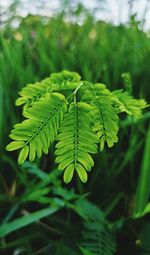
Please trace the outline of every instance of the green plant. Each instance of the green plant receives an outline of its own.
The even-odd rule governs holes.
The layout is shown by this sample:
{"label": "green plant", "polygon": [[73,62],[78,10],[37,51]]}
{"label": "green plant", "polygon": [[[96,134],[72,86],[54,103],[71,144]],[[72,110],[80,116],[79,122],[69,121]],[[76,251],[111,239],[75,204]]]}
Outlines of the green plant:
{"label": "green plant", "polygon": [[[0,170],[0,201],[1,205],[0,216],[0,230],[3,236],[0,241],[0,254],[24,253],[29,255],[33,253],[50,254],[62,254],[80,255],[78,244],[83,249],[85,254],[92,252],[90,246],[98,247],[101,240],[97,234],[96,240],[90,240],[85,247],[81,241],[81,232],[85,233],[87,229],[83,220],[76,215],[78,209],[74,198],[70,201],[75,209],[75,213],[65,207],[55,213],[49,213],[44,217],[43,208],[50,212],[53,207],[53,199],[62,204],[68,202],[68,198],[73,198],[71,186],[80,197],[89,193],[88,200],[100,207],[111,222],[133,214],[133,210],[136,217],[147,214],[150,208],[149,199],[149,139],[148,122],[150,115],[150,111],[144,111],[143,117],[137,122],[132,120],[132,115],[124,119],[125,114],[120,114],[119,125],[121,129],[118,143],[111,150],[105,149],[98,155],[94,156],[94,166],[87,185],[75,181],[67,186],[63,184],[60,177],[62,172],[55,168],[53,159],[54,146],[51,146],[49,156],[43,155],[42,159],[31,163],[27,161],[22,165],[18,165],[16,160],[17,152],[9,153],[4,150],[5,146],[8,141],[8,135],[10,127],[21,120],[20,108],[14,106],[17,94],[24,84],[33,83],[39,81],[51,73],[66,69],[75,70],[86,80],[105,83],[111,91],[124,87],[127,92],[137,97],[146,98],[148,102],[150,98],[149,82],[150,78],[149,66],[150,58],[150,39],[146,32],[139,28],[139,23],[134,19],[134,24],[119,25],[115,26],[110,23],[103,22],[96,19],[88,13],[82,13],[77,17],[69,13],[69,17],[73,17],[74,23],[70,22],[64,16],[67,12],[56,14],[50,18],[39,15],[29,15],[25,18],[19,17],[12,17],[12,22],[19,20],[18,27],[11,26],[6,20],[0,30],[0,64],[1,68],[0,77],[0,139],[1,143]],[[149,248],[148,231],[146,231],[142,238],[139,235],[141,227],[148,224],[146,215],[139,220],[130,221],[121,227],[116,239],[117,255],[138,254],[137,249],[141,249],[141,254],[149,254]],[[89,205],[89,211],[93,211],[93,219],[98,213]],[[135,193],[139,172],[141,171],[136,197]],[[95,228],[94,234],[100,232],[103,226],[98,224],[99,229]],[[135,242],[138,238],[142,244],[136,249]],[[36,212],[41,214],[41,218],[37,218]],[[82,85],[77,94],[79,98]],[[66,93],[66,98],[73,91]],[[110,238],[105,243],[106,248]],[[83,200],[80,206],[83,207]],[[89,231],[93,235],[93,231]]]}
{"label": "green plant", "polygon": [[114,232],[111,225],[108,221],[105,216],[105,213],[102,211],[97,207],[84,199],[81,199],[76,202],[77,209],[82,208],[82,214],[84,211],[84,215],[86,215],[86,219],[84,222],[84,226],[82,234],[82,240],[80,243],[80,249],[83,254],[84,255],[112,255],[115,253],[116,249],[116,236],[115,238],[116,232],[116,228]]}
{"label": "green plant", "polygon": [[118,140],[118,131],[119,127],[118,122],[120,113],[124,112],[136,119],[142,117],[142,111],[147,105],[145,99],[135,99],[126,92],[121,90],[112,92],[107,89],[105,85],[100,83],[94,84],[86,81],[82,81],[77,73],[62,71],[64,72],[54,74],[39,83],[29,84],[19,92],[20,97],[16,102],[16,106],[24,105],[23,110],[23,115],[26,119],[19,124],[15,124],[9,138],[15,140],[5,147],[9,151],[21,149],[18,160],[18,164],[22,164],[28,156],[30,161],[34,161],[36,154],[39,159],[43,153],[47,154],[51,144],[56,141],[55,151],[56,159],[56,163],[58,163],[58,170],[64,170],[64,182],[69,183],[73,177],[74,171],[77,172],[82,182],[87,182],[87,171],[90,171],[94,164],[91,154],[96,154],[99,150],[103,151],[106,142],[109,148],[113,146]]}
{"label": "green plant", "polygon": [[141,170],[138,182],[136,194],[135,203],[134,213],[136,217],[138,217],[147,213],[148,211],[149,213],[150,206],[149,208],[150,204],[149,202],[148,204],[150,192],[149,179],[150,175],[149,166],[150,145],[150,127],[147,132],[146,140],[144,149],[144,153],[142,161]]}

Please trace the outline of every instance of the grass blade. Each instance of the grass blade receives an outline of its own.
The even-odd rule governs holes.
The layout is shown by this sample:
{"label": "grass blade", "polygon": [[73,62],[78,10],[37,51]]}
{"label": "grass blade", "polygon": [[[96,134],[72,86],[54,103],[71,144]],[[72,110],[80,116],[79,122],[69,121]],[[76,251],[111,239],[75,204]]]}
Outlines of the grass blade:
{"label": "grass blade", "polygon": [[148,201],[148,198],[150,194],[150,169],[149,165],[150,147],[150,127],[149,127],[146,140],[144,152],[142,162],[140,175],[137,188],[136,195],[135,206],[134,210],[134,214],[135,216],[139,216],[141,214],[145,207]]}
{"label": "grass blade", "polygon": [[24,216],[17,219],[11,222],[4,224],[0,227],[0,237],[2,237],[10,233],[23,227],[33,223],[45,217],[53,214],[59,210],[61,208],[59,207],[52,207],[54,208],[50,208],[42,209],[40,210]]}

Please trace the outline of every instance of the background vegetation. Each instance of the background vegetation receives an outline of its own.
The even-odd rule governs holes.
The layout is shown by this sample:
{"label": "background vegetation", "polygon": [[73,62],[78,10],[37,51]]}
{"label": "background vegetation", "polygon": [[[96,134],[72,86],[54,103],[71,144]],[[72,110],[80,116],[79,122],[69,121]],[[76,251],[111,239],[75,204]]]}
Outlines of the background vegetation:
{"label": "background vegetation", "polygon": [[[95,19],[81,4],[75,9],[69,12],[71,19],[67,18],[67,13],[62,11],[49,18],[38,15],[29,15],[25,18],[17,17],[19,24],[17,28],[12,26],[12,20],[17,18],[12,16],[0,29],[0,142],[0,220],[1,224],[0,233],[1,240],[0,245],[0,254],[85,254],[115,254],[119,255],[130,254],[150,254],[150,230],[149,215],[136,220],[131,219],[135,205],[135,197],[139,174],[142,170],[148,175],[140,177],[140,184],[143,188],[143,195],[149,196],[149,185],[148,180],[149,174],[150,136],[149,121],[150,113],[148,108],[144,113],[143,119],[136,123],[131,118],[123,119],[120,123],[122,128],[119,134],[119,143],[109,150],[105,150],[95,157],[95,166],[90,174],[88,184],[83,184],[77,179],[68,185],[64,185],[54,162],[53,151],[52,147],[48,156],[44,156],[34,164],[27,162],[21,167],[17,165],[17,152],[6,152],[5,147],[9,140],[8,135],[13,124],[20,121],[21,111],[14,106],[18,91],[27,83],[33,83],[48,76],[53,72],[57,72],[65,69],[78,72],[84,79],[95,82],[104,82],[111,91],[128,85],[130,78],[132,94],[138,98],[144,98],[150,103],[150,91],[149,87],[150,75],[149,69],[150,63],[150,35],[141,29],[141,24],[136,21],[136,16],[131,16],[128,24],[115,26],[109,23]],[[124,79],[123,73],[128,73],[128,82]],[[93,253],[88,253],[92,246]]]}

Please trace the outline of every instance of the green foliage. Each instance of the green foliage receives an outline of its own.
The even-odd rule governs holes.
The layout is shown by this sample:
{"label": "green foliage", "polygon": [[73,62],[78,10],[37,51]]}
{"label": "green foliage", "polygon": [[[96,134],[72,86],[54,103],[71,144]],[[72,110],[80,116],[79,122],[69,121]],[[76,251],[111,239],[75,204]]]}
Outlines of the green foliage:
{"label": "green foliage", "polygon": [[[59,163],[58,170],[64,170],[64,182],[69,183],[72,179],[74,172],[77,172],[82,182],[87,182],[87,171],[90,171],[94,164],[91,153],[97,153],[97,143],[100,143],[100,151],[104,149],[105,141],[111,148],[118,140],[117,134],[118,132],[118,113],[125,111],[127,114],[131,114],[135,117],[142,117],[141,109],[146,108],[146,101],[134,99],[125,92],[117,91],[113,93],[108,90],[104,84],[92,84],[84,81],[80,81],[80,75],[66,71],[61,73],[55,74],[40,83],[33,85],[28,85],[19,92],[20,97],[17,102],[17,105],[26,103],[26,108],[22,115],[26,118],[21,124],[16,124],[9,137],[14,140],[5,148],[10,151],[21,149],[17,163],[21,164],[26,160],[29,154],[29,160],[33,161],[37,155],[39,159],[43,153],[48,154],[50,145],[56,140],[60,140],[56,145],[55,155],[56,153],[56,163]],[[57,90],[63,93],[53,92]],[[71,91],[69,95],[67,91]]]}
{"label": "green foliage", "polygon": [[16,100],[16,106],[21,106],[19,105],[25,104],[26,107],[25,108],[32,106],[33,102],[37,102],[38,101],[43,97],[44,97],[46,93],[51,92],[52,90],[49,77],[39,83],[37,82],[34,84],[29,84],[25,87],[19,92],[20,97]]}
{"label": "green foliage", "polygon": [[94,133],[90,125],[90,120],[91,122],[90,115],[89,107],[86,103],[80,102],[73,102],[70,106],[68,113],[66,114],[61,126],[59,135],[58,135],[57,139],[60,140],[56,145],[56,149],[55,154],[57,155],[56,159],[56,163],[59,163],[58,170],[65,170],[64,175],[64,180],[66,183],[70,182],[73,176],[74,171],[76,170],[82,182],[87,182],[87,175],[86,171],[90,171],[94,163],[92,158],[89,153],[97,153],[97,148],[96,144],[98,140],[97,136]]}
{"label": "green foliage", "polygon": [[59,207],[55,207],[53,208],[48,208],[39,210],[41,211],[32,212],[32,214],[26,215],[22,217],[17,219],[17,220],[1,225],[0,230],[0,237],[3,237],[8,234],[19,229],[35,222],[43,218],[56,212],[61,208]]}
{"label": "green foliage", "polygon": [[114,92],[113,92],[116,97],[116,101],[118,108],[118,112],[124,112],[128,114],[133,116],[136,119],[138,119],[142,117],[142,109],[143,109],[148,106],[145,100],[143,99],[138,100],[133,98],[132,96],[127,93],[129,92],[123,92],[122,90],[118,90]]}
{"label": "green foliage", "polygon": [[[18,243],[18,247],[22,244],[25,249],[28,249],[26,242],[34,240],[41,240],[41,246],[47,232],[49,241],[48,243],[56,253],[65,255],[66,250],[72,254],[80,254],[78,246],[83,246],[84,249],[86,224],[90,223],[94,226],[96,222],[98,228],[103,229],[103,235],[106,236],[108,231],[112,234],[109,227],[110,223],[106,220],[105,215],[96,205],[88,201],[86,197],[76,194],[73,189],[69,190],[61,186],[61,183],[57,177],[60,171],[55,170],[48,174],[44,173],[42,170],[32,163],[26,161],[21,167],[22,175],[21,178],[24,184],[21,188],[26,187],[27,182],[29,184],[16,202],[15,207],[19,203],[18,207],[12,208],[5,219],[2,222],[0,229],[0,236],[6,239],[5,247],[15,247]],[[20,209],[25,205],[27,205],[28,201],[31,203],[33,202],[39,205],[41,204],[42,208],[35,211],[25,210]],[[80,234],[76,235],[76,225],[72,216],[78,216],[82,233],[82,242]],[[105,238],[99,239],[98,235],[97,238],[90,240],[91,244],[96,247],[98,243]],[[10,233],[18,236],[17,241],[7,242],[7,238],[11,237]],[[64,215],[66,221],[58,220],[58,215],[61,215],[61,211]],[[108,250],[106,238],[102,249]],[[14,219],[14,214],[16,217],[16,211],[22,214],[16,219]],[[28,232],[36,233],[38,234],[30,236]],[[70,218],[66,218],[66,209]],[[87,249],[89,249],[89,238],[88,240]],[[2,248],[2,244],[0,242],[0,249]],[[44,209],[43,207],[46,202],[46,206]],[[26,178],[22,178],[24,174]],[[58,237],[56,241],[55,235]],[[92,234],[91,229],[89,234]]]}
{"label": "green foliage", "polygon": [[81,78],[80,75],[75,72],[70,72],[66,70],[65,70],[60,73],[55,73],[51,74],[51,83],[54,84],[55,88],[59,89],[58,90],[74,89],[78,86],[77,85]]}
{"label": "green foliage", "polygon": [[86,216],[86,220],[84,223],[84,229],[82,233],[82,240],[80,243],[80,248],[83,254],[84,255],[111,255],[115,254],[116,248],[115,234],[110,227],[110,223],[106,220],[105,215],[99,208],[84,199],[80,199],[76,204],[77,208],[82,208],[81,210]]}
{"label": "green foliage", "polygon": [[40,82],[36,82],[35,84],[29,84],[25,87],[19,92],[20,97],[16,100],[16,106],[25,105],[24,109],[28,108],[33,105],[34,102],[37,102],[43,98],[49,93],[53,91],[67,89],[75,89],[77,85],[77,82],[80,81],[80,77],[77,73],[73,72],[71,73],[65,70],[60,73],[54,73],[49,77],[45,79]]}
{"label": "green foliage", "polygon": [[93,130],[96,132],[100,142],[100,149],[101,151],[105,148],[104,147],[106,141],[108,145],[108,147],[112,147],[118,140],[117,136],[118,130],[118,117],[113,106],[114,100],[113,94],[108,90],[104,84],[88,84],[87,87],[84,92],[83,99],[84,100],[88,101],[93,107],[92,113],[93,123],[94,125]]}
{"label": "green foliage", "polygon": [[83,233],[83,237],[82,246],[80,247],[84,247],[85,251],[82,253],[85,255],[111,255],[115,254],[116,246],[114,236],[110,229],[109,230],[108,226],[101,222],[87,222],[85,225],[85,229]]}
{"label": "green foliage", "polygon": [[150,146],[150,127],[147,132],[146,140],[145,145],[143,157],[141,166],[137,189],[136,193],[135,206],[134,211],[134,215],[135,217],[139,217],[149,212],[150,210],[149,203],[147,206],[148,200],[149,202],[150,188],[149,181],[150,177],[149,164]]}
{"label": "green foliage", "polygon": [[[44,208],[51,208],[51,199],[55,200],[60,205],[68,206],[58,212],[35,221],[23,228],[21,226],[7,236],[0,240],[0,254],[32,254],[36,254],[80,255],[78,244],[81,248],[81,232],[83,232],[83,221],[90,221],[86,213],[92,212],[92,219],[97,218],[98,212],[92,205],[88,206],[82,200],[80,207],[76,201],[77,197],[87,197],[88,192],[90,200],[104,211],[110,219],[122,219],[124,215],[132,215],[138,175],[143,166],[148,164],[147,150],[143,150],[147,140],[147,122],[150,117],[150,113],[147,108],[142,119],[137,122],[132,113],[124,120],[126,107],[116,98],[113,105],[120,118],[118,125],[121,129],[118,142],[111,151],[105,150],[93,158],[95,166],[87,184],[82,184],[76,179],[70,185],[62,185],[61,180],[61,171],[55,169],[53,157],[55,146],[51,146],[48,156],[43,155],[42,160],[38,159],[31,163],[25,161],[23,165],[16,165],[17,151],[11,153],[5,152],[5,146],[8,142],[8,134],[12,125],[22,121],[21,109],[14,106],[18,90],[22,90],[23,85],[32,83],[31,89],[35,88],[35,97],[30,96],[34,91],[30,89],[25,101],[21,95],[18,100],[24,102],[23,112],[35,102],[44,97],[46,93],[57,92],[69,97],[80,84],[80,78],[76,74],[75,83],[71,72],[70,82],[63,82],[62,74],[53,73],[65,69],[75,70],[81,75],[82,79],[100,83],[105,83],[110,90],[122,89],[124,84],[125,91],[131,96],[132,92],[137,97],[150,99],[150,91],[149,86],[150,74],[149,70],[150,62],[150,40],[148,34],[139,28],[139,24],[134,15],[134,25],[130,24],[117,26],[95,19],[87,12],[78,13],[78,17],[69,7],[69,16],[64,7],[64,11],[50,18],[37,15],[29,15],[25,17],[14,17],[15,12],[13,8],[11,21],[19,26],[11,26],[7,21],[3,22],[3,12],[2,16],[2,25],[0,31],[0,64],[1,68],[0,77],[0,140],[1,144],[0,161],[0,202],[1,206],[0,213],[0,225],[11,223],[7,227],[8,231],[15,219],[20,219],[26,214],[30,216]],[[143,224],[147,225],[146,216],[139,220],[135,220],[121,227],[117,240],[117,255],[138,254],[135,244],[139,231],[139,227]],[[141,254],[149,254],[149,232],[147,230],[142,239]],[[149,179],[142,180],[141,174],[138,187],[142,184],[141,190],[149,190]],[[77,94],[77,103],[83,101],[81,97],[83,95],[81,86]],[[149,202],[141,213],[140,217],[150,211]],[[68,110],[71,103],[71,96],[68,100]],[[123,107],[123,114],[119,111],[119,106]],[[141,196],[145,204],[145,198],[142,191]],[[55,89],[52,91],[52,76]],[[69,22],[68,18],[73,18],[73,22]],[[53,74],[45,79],[49,73]],[[64,85],[60,86],[60,79]],[[93,121],[93,109],[91,113]],[[76,194],[72,187],[76,188]],[[83,247],[84,251],[89,248]],[[67,19],[63,16],[67,14]],[[68,201],[71,202],[69,208]]]}
{"label": "green foliage", "polygon": [[122,73],[122,75],[121,75],[124,85],[126,91],[130,93],[132,92],[132,86],[134,85],[132,85],[130,73]]}
{"label": "green foliage", "polygon": [[66,106],[65,99],[63,95],[58,93],[51,93],[48,94],[38,102],[34,102],[32,106],[25,111],[24,116],[28,119],[19,124],[15,125],[10,136],[12,139],[17,140],[7,145],[7,150],[10,151],[20,148],[22,149],[19,155],[18,162],[21,165],[26,159],[29,155],[30,162],[34,160],[36,156],[40,158],[43,151],[46,155],[48,153],[48,149],[50,145],[55,139],[60,123],[63,118],[64,113],[66,110]]}

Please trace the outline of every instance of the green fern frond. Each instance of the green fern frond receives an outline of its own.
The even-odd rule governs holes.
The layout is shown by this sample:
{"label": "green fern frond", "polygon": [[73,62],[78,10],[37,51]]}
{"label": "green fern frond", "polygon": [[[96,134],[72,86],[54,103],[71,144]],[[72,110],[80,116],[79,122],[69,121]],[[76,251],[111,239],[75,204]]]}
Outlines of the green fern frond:
{"label": "green fern frond", "polygon": [[76,88],[78,85],[81,79],[80,75],[79,74],[75,72],[72,72],[65,70],[59,73],[55,73],[51,74],[50,79],[51,77],[51,83],[57,87],[57,90],[67,90],[76,89]]}
{"label": "green fern frond", "polygon": [[105,148],[104,147],[106,141],[109,148],[113,146],[114,144],[118,142],[118,139],[117,134],[119,129],[118,124],[118,117],[113,108],[109,100],[107,100],[107,98],[103,96],[102,96],[98,99],[100,100],[95,101],[95,105],[93,109],[94,126],[93,129],[97,134],[99,138],[100,142],[100,149],[101,151]]}
{"label": "green fern frond", "polygon": [[125,112],[129,115],[131,115],[135,118],[137,119],[142,117],[142,109],[147,108],[145,107],[149,107],[144,99],[135,99],[130,95],[128,93],[121,90],[117,90],[112,93],[116,96],[116,105],[118,113]]}
{"label": "green fern frond", "polygon": [[86,103],[81,102],[77,103],[73,102],[70,106],[69,111],[66,115],[60,128],[60,132],[57,138],[60,141],[56,145],[56,149],[55,154],[57,155],[56,159],[56,163],[59,163],[58,170],[64,170],[64,179],[65,183],[69,183],[73,176],[75,170],[78,174],[82,182],[87,182],[87,171],[90,171],[94,164],[93,160],[90,153],[97,153],[97,147],[96,143],[99,141],[97,137],[92,130],[90,126],[89,107]]}
{"label": "green fern frond", "polygon": [[106,141],[109,148],[113,146],[114,144],[118,142],[118,136],[117,138],[118,128],[118,117],[113,106],[114,102],[114,97],[112,93],[108,90],[104,84],[100,84],[96,83],[98,84],[88,84],[86,90],[85,88],[84,94],[82,99],[89,102],[93,107],[92,116],[93,114],[93,122],[94,126],[93,128],[94,132],[96,132],[99,138],[100,144],[100,149],[101,151],[105,148],[104,147]]}
{"label": "green fern frond", "polygon": [[[93,221],[87,221],[84,226],[83,239],[81,245],[81,247],[83,247],[93,255],[114,255],[116,250],[116,246],[115,237],[111,230],[108,228],[107,223],[105,225],[103,222],[97,221],[91,222]],[[85,254],[87,253],[82,253]]]}
{"label": "green fern frond", "polygon": [[[112,147],[118,140],[117,134],[118,132],[118,114],[124,112],[137,118],[142,117],[142,109],[148,106],[143,99],[139,100],[135,99],[126,92],[121,90],[112,92],[103,84],[99,83],[95,84],[86,81],[82,81],[80,75],[74,72],[62,71],[63,72],[51,74],[51,76],[40,82],[33,84],[29,84],[19,92],[20,98],[17,98],[16,105],[24,105],[23,112],[23,116],[26,118],[22,123],[15,125],[9,137],[14,140],[5,148],[9,151],[21,149],[18,161],[21,165],[29,155],[30,162],[34,160],[36,156],[40,158],[43,152],[47,155],[50,144],[56,140],[58,141],[56,145],[56,162],[59,170],[64,170],[64,182],[69,183],[76,171],[82,182],[87,182],[87,171],[90,171],[94,164],[91,154],[97,152],[97,144],[100,143],[100,150],[102,150],[107,142],[108,147]],[[69,110],[67,113],[67,104],[70,104]],[[74,102],[71,101],[74,96]],[[58,129],[59,133],[57,137]]]}
{"label": "green fern frond", "polygon": [[89,82],[85,81],[84,80],[83,85],[81,89],[82,93],[82,100],[87,102],[90,103],[94,101],[100,97],[98,96],[104,96],[109,97],[109,100],[113,102],[114,100],[114,96],[112,92],[108,89],[107,88],[105,84],[99,83],[93,84]]}
{"label": "green fern frond", "polygon": [[50,78],[47,78],[40,82],[36,82],[35,84],[29,84],[23,88],[22,89],[19,93],[20,97],[16,100],[16,106],[25,105],[24,109],[26,109],[30,107],[34,102],[38,102],[41,98],[45,97],[46,93],[52,91],[52,85],[50,81]]}
{"label": "green fern frond", "polygon": [[87,254],[96,255],[114,255],[116,248],[115,233],[110,226],[110,224],[107,220],[105,216],[105,213],[98,207],[94,204],[90,202],[85,199],[82,198],[76,202],[75,205],[76,210],[79,214],[84,220],[84,229],[82,233],[82,239],[80,243],[80,248],[84,255],[89,255]]}
{"label": "green fern frond", "polygon": [[20,148],[21,150],[20,155],[19,153],[18,163],[21,164],[25,161],[28,155],[31,162],[36,156],[40,158],[43,152],[47,155],[50,144],[55,140],[60,123],[67,109],[65,98],[62,94],[58,93],[52,93],[48,94],[38,102],[33,103],[32,107],[28,108],[25,113],[25,117],[28,118],[21,123],[15,125],[9,137],[16,141],[13,141],[5,148],[9,151],[15,150]]}
{"label": "green fern frond", "polygon": [[34,102],[38,102],[41,98],[45,97],[46,94],[55,91],[66,90],[71,89],[75,89],[79,84],[79,82],[81,78],[77,73],[73,72],[65,71],[63,71],[59,73],[54,73],[49,77],[45,79],[40,82],[36,82],[35,84],[29,84],[26,86],[18,93],[20,96],[16,101],[16,106],[24,105],[24,111],[31,106]]}

